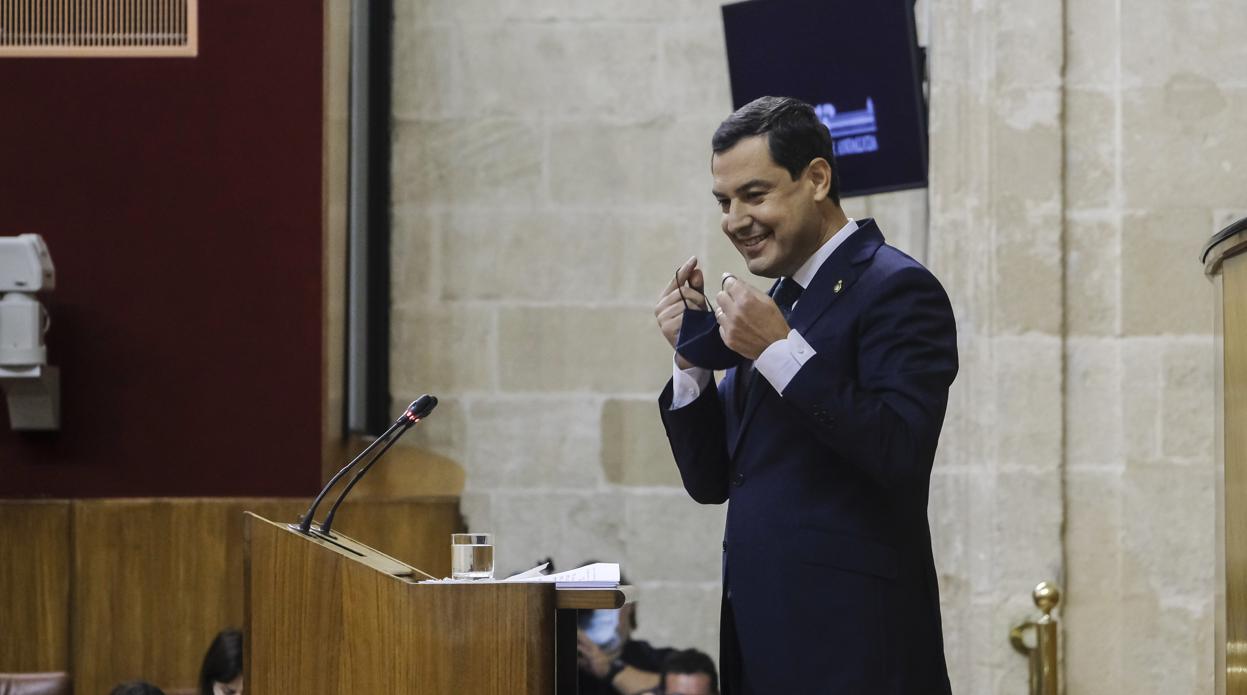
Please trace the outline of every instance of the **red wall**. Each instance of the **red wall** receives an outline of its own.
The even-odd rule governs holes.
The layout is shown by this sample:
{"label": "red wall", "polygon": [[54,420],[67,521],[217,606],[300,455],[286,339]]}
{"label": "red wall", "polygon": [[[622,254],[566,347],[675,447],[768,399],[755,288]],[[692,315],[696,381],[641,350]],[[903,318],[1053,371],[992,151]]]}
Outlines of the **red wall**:
{"label": "red wall", "polygon": [[305,0],[210,0],[200,3],[200,55],[193,59],[0,59],[0,235],[39,233],[47,240],[57,271],[58,289],[43,297],[51,312],[50,361],[62,369],[62,431],[52,434],[14,433],[8,426],[7,406],[0,402],[0,496],[303,495],[316,491],[320,470],[322,403],[322,4]]}

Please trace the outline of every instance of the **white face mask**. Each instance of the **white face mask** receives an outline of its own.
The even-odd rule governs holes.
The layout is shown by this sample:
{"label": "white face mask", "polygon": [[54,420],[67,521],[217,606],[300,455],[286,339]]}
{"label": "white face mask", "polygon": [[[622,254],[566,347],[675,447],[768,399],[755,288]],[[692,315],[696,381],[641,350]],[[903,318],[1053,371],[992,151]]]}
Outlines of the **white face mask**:
{"label": "white face mask", "polygon": [[620,610],[600,609],[593,610],[587,621],[582,618],[581,625],[589,639],[605,651],[609,651],[618,646],[620,641],[618,630]]}

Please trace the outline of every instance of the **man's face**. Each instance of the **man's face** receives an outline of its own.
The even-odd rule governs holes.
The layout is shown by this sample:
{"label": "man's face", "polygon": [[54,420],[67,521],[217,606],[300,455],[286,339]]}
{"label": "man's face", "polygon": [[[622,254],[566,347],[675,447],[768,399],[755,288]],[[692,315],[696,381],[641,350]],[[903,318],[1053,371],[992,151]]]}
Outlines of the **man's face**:
{"label": "man's face", "polygon": [[713,695],[710,678],[706,673],[688,674],[681,674],[667,673],[663,685],[665,695]]}
{"label": "man's face", "polygon": [[772,278],[791,275],[816,251],[823,241],[823,224],[817,208],[816,187],[810,178],[808,169],[795,180],[770,157],[767,136],[745,137],[731,148],[712,157],[713,192],[723,212],[722,230],[744,258],[750,271],[756,275]]}

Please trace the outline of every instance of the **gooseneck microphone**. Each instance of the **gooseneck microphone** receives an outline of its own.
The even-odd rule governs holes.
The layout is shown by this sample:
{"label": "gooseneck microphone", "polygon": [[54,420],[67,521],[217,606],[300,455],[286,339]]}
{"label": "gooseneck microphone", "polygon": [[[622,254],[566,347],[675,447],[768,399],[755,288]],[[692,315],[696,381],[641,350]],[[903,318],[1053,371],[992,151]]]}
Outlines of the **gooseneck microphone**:
{"label": "gooseneck microphone", "polygon": [[351,490],[396,441],[409,429],[432,412],[438,403],[437,398],[426,394],[410,405],[402,417],[406,421],[402,423],[402,427],[378,453],[354,475],[335,501],[329,512],[319,526],[319,531],[326,536],[331,535],[331,527],[337,511]]}
{"label": "gooseneck microphone", "polygon": [[289,526],[301,533],[310,535],[315,512],[331,488],[373,450],[384,442],[383,447],[360,471],[350,482],[335,502],[325,520],[318,529],[322,534],[329,535],[333,517],[348,492],[390,447],[409,429],[432,412],[438,402],[436,397],[426,394],[411,403],[401,416],[379,437],[333,476],[321,490],[299,522]]}

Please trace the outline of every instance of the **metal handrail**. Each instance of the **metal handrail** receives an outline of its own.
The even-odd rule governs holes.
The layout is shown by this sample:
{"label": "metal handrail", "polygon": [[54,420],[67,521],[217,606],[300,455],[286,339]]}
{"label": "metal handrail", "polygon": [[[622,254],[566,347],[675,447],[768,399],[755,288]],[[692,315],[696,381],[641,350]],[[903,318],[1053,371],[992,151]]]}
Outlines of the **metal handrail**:
{"label": "metal handrail", "polygon": [[[1059,624],[1051,613],[1058,606],[1061,596],[1060,588],[1054,583],[1045,581],[1036,586],[1032,595],[1036,606],[1043,612],[1037,620],[1027,620],[1013,627],[1010,632],[1010,642],[1014,649],[1029,660],[1029,691],[1031,695],[1059,695]],[[1032,629],[1035,635],[1035,646],[1028,645],[1024,639],[1026,631]]]}

